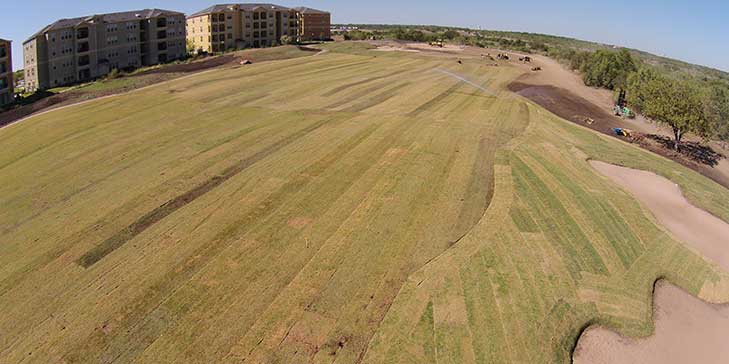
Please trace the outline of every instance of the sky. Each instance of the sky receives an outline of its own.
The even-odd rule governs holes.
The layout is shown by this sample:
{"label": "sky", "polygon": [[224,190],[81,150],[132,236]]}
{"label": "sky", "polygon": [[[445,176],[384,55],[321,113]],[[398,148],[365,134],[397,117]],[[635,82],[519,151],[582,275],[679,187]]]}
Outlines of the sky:
{"label": "sky", "polygon": [[[729,71],[729,0],[603,0],[599,1],[577,0],[521,0],[517,1],[461,0],[440,1],[428,0],[387,1],[383,0],[287,0],[283,1],[273,0],[284,6],[306,6],[331,11],[333,23],[427,24],[501,30],[522,31],[558,35],[639,49],[659,55]],[[14,69],[22,67],[22,42],[46,25],[58,19],[102,13],[155,7],[183,12],[189,14],[212,5],[213,0],[0,0],[0,14],[18,14],[14,16],[0,18],[0,38],[13,40]]]}

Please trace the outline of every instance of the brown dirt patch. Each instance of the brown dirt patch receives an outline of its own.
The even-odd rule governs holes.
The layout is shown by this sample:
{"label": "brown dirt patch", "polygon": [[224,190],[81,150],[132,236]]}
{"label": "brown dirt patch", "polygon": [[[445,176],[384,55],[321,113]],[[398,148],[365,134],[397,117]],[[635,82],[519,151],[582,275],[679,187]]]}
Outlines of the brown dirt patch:
{"label": "brown dirt patch", "polygon": [[709,304],[666,282],[660,280],[656,285],[654,295],[654,310],[655,332],[653,336],[642,339],[625,338],[610,330],[602,327],[593,327],[586,330],[579,340],[573,356],[573,363],[578,364],[627,363],[644,364],[666,364],[693,363],[716,364],[729,362],[729,348],[726,344],[726,339],[729,335],[729,306]]}
{"label": "brown dirt patch", "polygon": [[[636,129],[636,123],[627,121],[613,115],[606,109],[566,89],[548,85],[534,85],[522,82],[514,82],[508,86],[509,90],[529,99],[558,116],[564,119],[610,136],[618,138],[613,131],[614,128]],[[711,179],[729,189],[729,164],[725,163],[725,156],[719,152],[698,142],[692,141],[686,141],[680,152],[674,151],[670,139],[662,135],[656,134],[640,134],[635,138],[618,137],[623,140],[634,144],[679,163]]]}
{"label": "brown dirt patch", "polygon": [[628,191],[647,208],[651,211],[655,218],[677,238],[729,272],[729,224],[709,213],[692,205],[683,195],[679,187],[668,179],[650,172],[632,169],[597,161],[590,161],[591,165],[598,171]]}

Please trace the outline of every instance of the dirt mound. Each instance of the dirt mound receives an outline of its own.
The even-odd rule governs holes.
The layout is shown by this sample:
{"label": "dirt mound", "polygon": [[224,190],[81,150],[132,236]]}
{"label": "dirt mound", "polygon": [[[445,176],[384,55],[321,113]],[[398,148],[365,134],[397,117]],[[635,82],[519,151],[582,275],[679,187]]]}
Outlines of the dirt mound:
{"label": "dirt mound", "polygon": [[726,344],[726,339],[729,335],[729,306],[709,304],[664,281],[658,281],[654,293],[654,307],[655,335],[644,339],[628,339],[604,327],[591,327],[582,334],[573,357],[573,364],[584,364],[620,363],[625,364],[664,364],[695,363],[716,364],[729,362],[729,348]]}
{"label": "dirt mound", "polygon": [[[613,128],[626,127],[620,120],[612,115],[602,108],[587,100],[565,89],[553,86],[543,85],[534,85],[518,82],[508,85],[509,90],[529,99],[562,118],[598,131],[608,134],[612,133]],[[590,118],[593,122],[585,122]]]}

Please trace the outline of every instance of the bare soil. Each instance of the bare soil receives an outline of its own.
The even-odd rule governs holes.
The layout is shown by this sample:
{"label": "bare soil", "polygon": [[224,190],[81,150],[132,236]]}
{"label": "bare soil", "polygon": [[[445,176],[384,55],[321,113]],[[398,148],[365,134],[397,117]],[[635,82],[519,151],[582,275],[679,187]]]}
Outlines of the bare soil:
{"label": "bare soil", "polygon": [[644,206],[650,210],[657,220],[677,238],[729,272],[729,224],[709,213],[692,205],[683,195],[679,187],[668,179],[650,172],[632,169],[597,161],[591,161],[591,166],[634,195]]}
{"label": "bare soil", "polygon": [[626,338],[604,327],[591,327],[582,334],[573,357],[573,364],[600,364],[604,363],[639,364],[678,364],[693,363],[716,364],[729,362],[729,346],[725,344],[729,334],[729,306],[709,304],[664,281],[656,282],[654,294],[654,309],[655,335],[642,339],[632,339]]}
{"label": "bare soil", "polygon": [[[509,85],[510,90],[529,99],[564,119],[600,132],[638,145],[655,153],[675,161],[713,180],[729,189],[729,166],[726,162],[724,153],[697,141],[690,140],[685,142],[680,151],[676,152],[670,139],[654,125],[641,121],[629,121],[612,115],[609,108],[594,102],[600,97],[593,94],[593,101],[580,96],[587,93],[577,94],[570,90],[553,85],[534,84],[530,81],[531,75]],[[638,137],[632,138],[619,137],[615,135],[613,128],[623,128],[638,131]],[[577,87],[572,82],[566,81],[565,84]],[[592,89],[583,85],[583,88]]]}

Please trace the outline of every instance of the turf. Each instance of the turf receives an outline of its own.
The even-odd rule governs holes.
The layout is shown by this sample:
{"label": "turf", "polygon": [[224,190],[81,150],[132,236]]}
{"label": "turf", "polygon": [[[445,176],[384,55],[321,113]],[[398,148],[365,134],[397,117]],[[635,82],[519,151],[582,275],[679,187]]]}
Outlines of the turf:
{"label": "turf", "polygon": [[[567,123],[505,89],[520,73],[514,67],[487,67],[474,59],[458,66],[453,56],[374,52],[356,43],[327,45],[329,52],[316,56],[213,71],[135,92],[48,113],[0,130],[0,307],[0,363],[210,363],[214,362],[311,363],[414,363],[567,362],[579,330],[589,323],[601,322],[630,335],[650,334],[651,291],[654,280],[663,276],[696,294],[716,300],[729,299],[728,277],[674,240],[632,198],[588,167],[587,157],[656,171],[678,182],[693,202],[723,217],[729,216],[729,193],[711,181],[666,160]],[[486,93],[441,71],[445,70],[488,89]]]}

